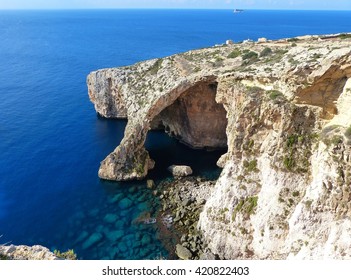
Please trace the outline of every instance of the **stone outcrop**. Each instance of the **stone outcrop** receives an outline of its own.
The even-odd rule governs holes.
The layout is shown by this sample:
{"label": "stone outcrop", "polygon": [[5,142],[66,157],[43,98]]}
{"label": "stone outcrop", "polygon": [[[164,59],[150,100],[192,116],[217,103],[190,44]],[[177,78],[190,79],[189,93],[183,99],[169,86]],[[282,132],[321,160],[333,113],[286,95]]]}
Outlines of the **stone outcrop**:
{"label": "stone outcrop", "polygon": [[351,259],[351,175],[351,34],[322,36],[308,36],[276,41],[245,42],[192,51],[160,59],[150,60],[126,67],[100,70],[92,73],[88,76],[89,95],[98,113],[104,117],[127,118],[128,122],[122,142],[101,164],[99,174],[101,178],[113,180],[143,179],[155,164],[143,146],[148,132],[152,128],[163,128],[170,134],[193,148],[222,148],[227,145],[228,151],[217,161],[223,170],[210,197],[207,201],[201,214],[198,226],[211,251],[223,259],[323,259],[328,258]]}
{"label": "stone outcrop", "polygon": [[52,252],[47,248],[39,245],[31,246],[23,246],[25,245],[18,246],[10,245],[6,246],[2,245],[1,247],[0,245],[0,254],[1,258],[11,260],[59,260],[62,258],[59,258]]}
{"label": "stone outcrop", "polygon": [[169,166],[168,169],[172,174],[175,177],[184,177],[192,174],[193,172],[191,168],[191,167],[183,165],[171,165],[173,166]]}

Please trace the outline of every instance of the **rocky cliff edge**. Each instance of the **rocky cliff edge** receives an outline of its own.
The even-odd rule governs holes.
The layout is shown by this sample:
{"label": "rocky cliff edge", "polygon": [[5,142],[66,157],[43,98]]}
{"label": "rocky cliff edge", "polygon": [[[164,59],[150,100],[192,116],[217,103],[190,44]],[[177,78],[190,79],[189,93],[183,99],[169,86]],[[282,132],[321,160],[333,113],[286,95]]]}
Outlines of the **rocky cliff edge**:
{"label": "rocky cliff edge", "polygon": [[325,36],[307,36],[275,41],[262,40],[237,44],[230,44],[192,51],[164,58],[141,62],[131,66],[101,70],[90,73],[87,79],[90,99],[99,115],[110,118],[127,118],[128,122],[122,142],[100,165],[99,177],[111,180],[143,179],[155,164],[143,146],[149,129],[163,128],[172,136],[195,148],[228,148],[228,152],[219,159],[218,163],[223,169],[210,198],[206,203],[198,224],[211,250],[224,259],[321,259],[330,258],[351,259],[351,176],[350,146],[351,142],[351,34],[339,34]]}

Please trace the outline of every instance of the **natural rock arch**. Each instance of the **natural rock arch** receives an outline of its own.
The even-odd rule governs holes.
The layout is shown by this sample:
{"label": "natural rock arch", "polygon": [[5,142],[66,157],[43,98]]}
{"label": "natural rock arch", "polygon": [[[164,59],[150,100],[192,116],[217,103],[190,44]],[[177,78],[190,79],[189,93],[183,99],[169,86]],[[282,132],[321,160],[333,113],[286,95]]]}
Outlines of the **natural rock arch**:
{"label": "natural rock arch", "polygon": [[217,82],[213,81],[205,81],[197,83],[183,92],[176,100],[157,115],[151,123],[151,128],[164,128],[168,134],[178,139],[183,143],[193,148],[220,149],[227,147],[227,140],[226,133],[227,121],[226,112],[222,104],[218,104],[215,99],[217,91]]}
{"label": "natural rock arch", "polygon": [[148,131],[153,128],[162,127],[182,142],[194,148],[222,149],[227,146],[226,130],[227,122],[226,112],[222,104],[216,103],[217,85],[216,76],[203,76],[193,79],[189,79],[185,81],[166,93],[150,102],[148,108],[141,110],[131,118],[128,118],[127,126],[125,130],[125,134],[119,146],[101,162],[99,173],[100,178],[119,181],[145,178],[149,170],[153,168],[155,163],[150,157],[148,152],[144,146]]}

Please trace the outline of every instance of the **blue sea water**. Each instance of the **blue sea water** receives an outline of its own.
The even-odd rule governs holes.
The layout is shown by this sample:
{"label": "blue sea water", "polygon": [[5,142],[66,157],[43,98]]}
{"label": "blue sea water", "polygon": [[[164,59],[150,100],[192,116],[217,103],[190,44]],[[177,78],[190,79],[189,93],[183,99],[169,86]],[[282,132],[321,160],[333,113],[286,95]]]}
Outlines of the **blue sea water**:
{"label": "blue sea water", "polygon": [[[274,39],[310,34],[351,32],[351,11],[261,11],[249,10],[236,15],[230,10],[74,10],[68,11],[0,11],[0,237],[0,243],[10,242],[16,244],[41,244],[50,248],[62,250],[74,249],[80,259],[151,259],[168,255],[157,227],[132,222],[145,210],[155,215],[158,201],[145,186],[145,181],[124,183],[101,181],[97,175],[99,162],[116,147],[122,138],[126,121],[99,119],[88,98],[85,80],[88,72],[101,68],[121,66],[152,58],[164,56],[221,43],[228,39],[238,41],[263,37]],[[161,132],[151,132],[146,144],[149,151],[158,164],[150,176],[157,181],[168,178],[166,166],[173,163],[192,164],[196,175],[211,177],[218,175],[219,170],[214,164],[222,152],[208,153],[189,149]]]}

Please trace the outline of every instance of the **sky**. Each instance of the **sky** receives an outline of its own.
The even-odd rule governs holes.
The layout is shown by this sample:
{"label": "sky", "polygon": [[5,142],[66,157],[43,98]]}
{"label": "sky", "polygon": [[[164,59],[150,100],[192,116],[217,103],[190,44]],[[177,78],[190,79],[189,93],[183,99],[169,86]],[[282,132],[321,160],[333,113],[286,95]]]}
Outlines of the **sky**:
{"label": "sky", "polygon": [[204,9],[232,9],[236,8],[243,9],[276,9],[321,10],[351,10],[351,0],[0,0],[0,9],[79,9],[114,8],[170,8],[187,9],[191,8]]}

